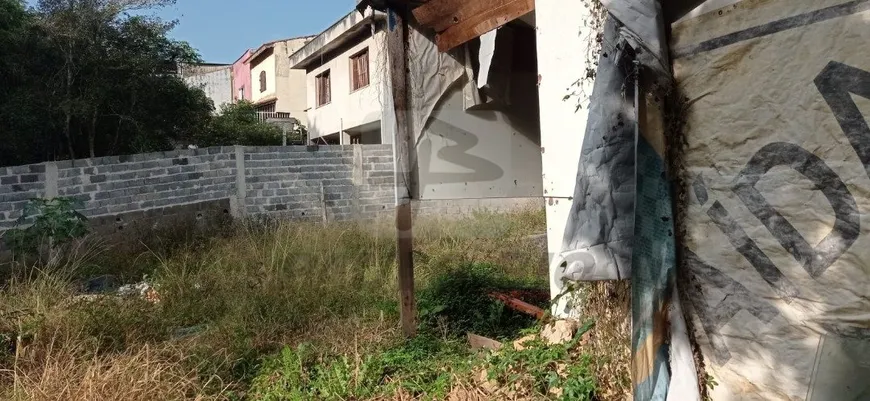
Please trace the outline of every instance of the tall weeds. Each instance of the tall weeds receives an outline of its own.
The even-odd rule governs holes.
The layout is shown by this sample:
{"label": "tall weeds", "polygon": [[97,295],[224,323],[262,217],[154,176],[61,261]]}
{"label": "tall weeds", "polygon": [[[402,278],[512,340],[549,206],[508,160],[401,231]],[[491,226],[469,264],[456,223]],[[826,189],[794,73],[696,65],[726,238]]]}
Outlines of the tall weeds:
{"label": "tall weeds", "polygon": [[[111,400],[224,398],[242,394],[261,368],[265,355],[274,354],[286,346],[309,343],[322,350],[348,355],[397,341],[397,295],[394,228],[390,222],[316,224],[293,222],[274,222],[268,225],[248,223],[235,225],[233,235],[202,239],[190,244],[169,243],[166,248],[118,257],[98,246],[71,254],[61,266],[48,272],[33,266],[17,266],[0,293],[0,396],[15,399]],[[485,262],[493,266],[493,273],[529,282],[545,283],[545,254],[522,236],[545,231],[543,212],[535,210],[507,216],[482,212],[462,221],[418,219],[415,228],[415,271],[418,288],[425,289],[435,276],[470,263]],[[102,294],[80,294],[81,276],[101,274],[101,260],[111,264],[113,275],[141,279],[144,271],[160,302]]]}

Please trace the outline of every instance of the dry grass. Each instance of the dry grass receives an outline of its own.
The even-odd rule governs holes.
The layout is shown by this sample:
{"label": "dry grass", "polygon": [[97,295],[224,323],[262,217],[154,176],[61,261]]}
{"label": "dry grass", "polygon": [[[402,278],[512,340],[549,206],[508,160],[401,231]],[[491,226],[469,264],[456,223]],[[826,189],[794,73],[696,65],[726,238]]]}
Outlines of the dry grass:
{"label": "dry grass", "polygon": [[94,349],[89,348],[76,337],[55,337],[45,348],[28,347],[18,356],[11,373],[13,382],[11,392],[5,396],[12,400],[56,401],[79,400],[123,400],[127,401],[174,400],[188,399],[195,400],[220,399],[221,393],[206,396],[200,393],[204,386],[196,370],[187,367],[183,350],[167,344],[156,346],[145,345],[116,354],[102,355]]}
{"label": "dry grass", "polygon": [[582,349],[592,355],[592,370],[598,382],[598,399],[602,401],[623,401],[630,398],[632,387],[630,372],[631,360],[631,307],[630,296],[631,292],[629,280],[619,282],[598,282],[588,284],[583,308],[588,316],[594,317],[596,323],[588,342]]}
{"label": "dry grass", "polygon": [[[325,354],[359,356],[398,342],[396,295],[394,228],[390,222],[364,224],[340,223],[324,225],[309,223],[281,222],[265,226],[253,224],[238,225],[233,236],[203,239],[189,245],[170,244],[164,249],[151,249],[146,254],[117,255],[98,247],[77,249],[49,271],[37,266],[16,266],[0,292],[0,345],[8,351],[0,351],[0,396],[12,399],[101,400],[204,399],[243,394],[250,380],[257,374],[262,359],[285,346],[304,342],[314,344]],[[418,288],[423,288],[432,277],[463,263],[483,261],[496,264],[504,276],[543,280],[541,251],[521,237],[544,231],[544,215],[538,209],[506,216],[482,212],[462,221],[417,220],[415,257]],[[111,264],[110,272],[124,278],[146,271],[161,300],[157,305],[137,299],[78,295],[78,278],[100,274],[103,263]],[[193,333],[179,340],[179,329],[189,329]],[[116,269],[127,265],[128,273]]]}
{"label": "dry grass", "polygon": [[[316,349],[321,367],[346,367],[354,378],[374,359],[393,365],[398,357],[426,355],[431,373],[452,372],[446,400],[491,400],[465,365],[468,356],[463,345],[451,340],[436,344],[435,356],[426,353],[430,344],[417,348],[402,342],[398,325],[394,227],[388,222],[321,224],[289,222],[237,225],[234,235],[198,239],[186,245],[171,242],[142,254],[119,255],[102,248],[75,248],[58,267],[18,266],[0,292],[0,398],[16,400],[168,400],[257,399],[247,392],[253,382],[274,373],[262,370],[265,362],[286,348],[305,343]],[[479,213],[465,220],[418,219],[415,223],[415,276],[417,288],[422,291],[446,273],[470,263],[492,263],[494,275],[524,282],[546,282],[546,254],[523,237],[545,231],[545,219],[540,209],[506,215]],[[629,286],[625,283],[596,283],[584,288],[587,315],[596,318],[594,334],[581,350],[594,356],[591,367],[598,380],[599,400],[622,400],[629,391]],[[158,304],[112,296],[80,296],[77,279],[107,272],[126,278],[146,271],[161,300]],[[370,393],[361,399],[384,400],[432,399],[425,394],[413,394],[398,380],[423,380],[413,371],[390,376],[382,392]],[[155,237],[151,244],[167,242]]]}

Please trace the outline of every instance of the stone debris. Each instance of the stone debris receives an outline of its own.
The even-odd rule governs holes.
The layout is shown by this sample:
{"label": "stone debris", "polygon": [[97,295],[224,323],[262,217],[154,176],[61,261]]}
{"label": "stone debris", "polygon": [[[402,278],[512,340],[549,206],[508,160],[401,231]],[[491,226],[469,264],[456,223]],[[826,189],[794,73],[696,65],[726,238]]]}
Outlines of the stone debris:
{"label": "stone debris", "polygon": [[572,320],[559,320],[548,324],[542,329],[541,336],[548,345],[565,344],[571,341],[579,328],[579,322]]}
{"label": "stone debris", "polygon": [[128,297],[140,297],[148,302],[156,304],[160,302],[160,297],[156,290],[148,282],[140,282],[140,283],[124,285],[119,288],[117,292],[119,296]]}
{"label": "stone debris", "polygon": [[518,351],[522,351],[528,348],[524,345],[527,343],[535,340],[538,338],[537,335],[528,335],[526,336],[521,338],[514,341],[513,344],[514,349]]}

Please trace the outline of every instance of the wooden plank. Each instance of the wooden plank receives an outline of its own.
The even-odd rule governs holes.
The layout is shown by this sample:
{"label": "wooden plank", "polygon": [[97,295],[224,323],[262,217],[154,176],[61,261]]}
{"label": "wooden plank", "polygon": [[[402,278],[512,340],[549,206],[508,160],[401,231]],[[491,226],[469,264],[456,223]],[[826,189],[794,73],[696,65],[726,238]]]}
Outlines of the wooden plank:
{"label": "wooden plank", "polygon": [[432,28],[440,21],[451,18],[455,14],[462,8],[471,4],[480,3],[484,1],[452,0],[431,0],[426,3],[414,9],[413,14],[418,24]]}
{"label": "wooden plank", "polygon": [[436,42],[440,51],[444,52],[500,27],[530,12],[535,9],[535,0],[501,0],[499,5],[471,16],[451,26],[442,32],[436,35]]}
{"label": "wooden plank", "polygon": [[529,304],[521,300],[499,292],[491,292],[489,296],[502,302],[511,309],[533,316],[540,320],[544,316],[545,312],[542,308]]}
{"label": "wooden plank", "polygon": [[416,20],[421,25],[431,28],[437,32],[441,32],[451,27],[480,14],[505,6],[513,0],[476,0],[472,1],[464,0],[432,0],[412,10]]}
{"label": "wooden plank", "polygon": [[411,169],[411,159],[413,144],[411,137],[410,120],[408,113],[410,106],[408,56],[408,14],[406,10],[391,10],[388,13],[387,49],[396,127],[394,142],[396,174],[395,178],[397,203],[396,208],[397,253],[400,306],[400,314],[403,332],[408,338],[416,335],[416,310],[414,288],[412,210],[411,204],[413,185]]}

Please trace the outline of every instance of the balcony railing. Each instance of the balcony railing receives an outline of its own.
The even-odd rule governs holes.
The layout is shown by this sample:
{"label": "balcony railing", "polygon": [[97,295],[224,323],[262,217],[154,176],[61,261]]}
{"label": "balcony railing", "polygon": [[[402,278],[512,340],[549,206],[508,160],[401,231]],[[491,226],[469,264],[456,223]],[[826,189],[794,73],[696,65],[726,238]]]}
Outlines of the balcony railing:
{"label": "balcony railing", "polygon": [[284,112],[257,112],[257,116],[259,121],[265,122],[271,119],[288,119],[293,118],[290,113]]}

